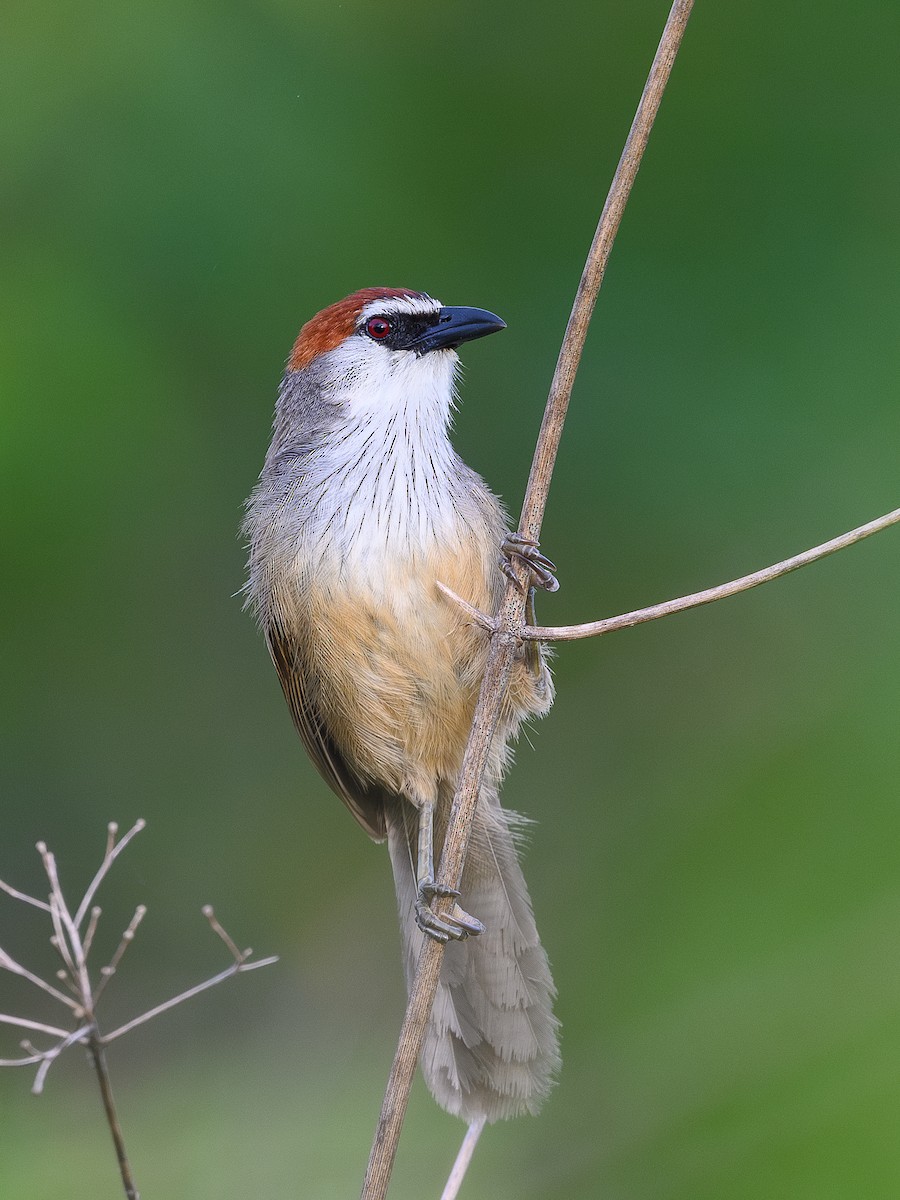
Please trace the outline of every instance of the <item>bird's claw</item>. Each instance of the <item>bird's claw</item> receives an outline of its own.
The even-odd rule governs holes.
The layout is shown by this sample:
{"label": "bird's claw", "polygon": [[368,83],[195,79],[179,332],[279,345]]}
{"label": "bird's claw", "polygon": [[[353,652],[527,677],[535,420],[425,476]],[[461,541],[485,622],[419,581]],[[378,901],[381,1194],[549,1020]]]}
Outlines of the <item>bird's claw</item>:
{"label": "bird's claw", "polygon": [[554,573],[556,569],[555,564],[539,551],[539,543],[518,533],[508,533],[501,544],[502,556],[500,562],[501,569],[506,576],[524,591],[512,566],[512,559],[519,559],[529,569],[531,578],[528,586],[535,586],[552,593],[559,589],[559,582]]}
{"label": "bird's claw", "polygon": [[437,896],[458,897],[460,893],[456,890],[429,879],[419,881],[415,909],[415,916],[418,927],[425,934],[442,943],[446,943],[450,940],[463,940],[469,936],[476,936],[484,931],[484,925],[476,918],[464,912],[459,905],[454,904],[449,913],[441,916],[435,913],[431,906],[431,901]]}

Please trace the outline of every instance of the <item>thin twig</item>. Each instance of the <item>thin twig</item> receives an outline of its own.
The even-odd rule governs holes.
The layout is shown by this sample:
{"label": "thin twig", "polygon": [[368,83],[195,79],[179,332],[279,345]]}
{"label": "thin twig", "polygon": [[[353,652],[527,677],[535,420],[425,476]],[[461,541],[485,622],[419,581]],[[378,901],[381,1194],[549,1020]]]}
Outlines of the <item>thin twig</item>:
{"label": "thin twig", "polygon": [[[900,522],[900,508],[884,515],[808,550],[780,562],[720,585],[661,603],[597,621],[567,626],[542,627],[525,625],[517,633],[524,640],[546,641],[573,640],[602,635],[714,602],[765,584],[850,546]],[[443,594],[460,608],[472,622],[492,633],[497,627],[496,620],[470,604],[445,585],[439,582],[437,586]]]}
{"label": "thin twig", "polygon": [[90,1032],[91,1026],[87,1024],[69,1034],[56,1046],[45,1052],[41,1056],[42,1061],[35,1078],[32,1088],[32,1092],[37,1095],[42,1092],[47,1073],[55,1060],[67,1049],[82,1039]]}
{"label": "thin twig", "polygon": [[79,998],[86,1013],[93,1012],[93,1002],[90,979],[86,959],[77,924],[70,913],[60,884],[55,856],[42,841],[37,843],[37,849],[42,858],[51,887],[50,899],[51,915],[56,935],[51,941],[60,954],[71,973],[71,980],[76,985]]}
{"label": "thin twig", "polygon": [[[621,157],[587,259],[563,341],[535,451],[519,527],[520,532],[537,542],[566,411],[591,316],[617,231],[693,5],[693,0],[674,1]],[[527,568],[512,566],[519,583],[509,582],[498,616],[498,626],[492,636],[486,669],[445,837],[438,877],[441,884],[458,887],[483,774],[509,681],[523,615]],[[427,936],[423,941],[408,1004],[373,1143],[362,1192],[362,1200],[382,1200],[386,1195],[415,1070],[436,993],[444,946]],[[437,899],[435,909],[443,916],[453,902],[450,896]]]}
{"label": "thin twig", "polygon": [[65,964],[66,969],[62,977],[69,981],[74,989],[77,985],[73,982],[77,971],[63,927],[58,898],[55,893],[51,893],[51,901],[50,914],[55,934],[50,939],[50,943],[60,956]]}
{"label": "thin twig", "polygon": [[91,910],[90,918],[85,936],[83,940],[83,948],[86,959],[89,955],[90,951],[96,931],[100,916],[102,915],[102,909],[98,906],[94,906]]}
{"label": "thin twig", "polygon": [[12,887],[0,879],[0,890],[4,891],[13,898],[48,912],[50,911],[50,905],[46,902],[24,893]]}
{"label": "thin twig", "polygon": [[6,952],[0,949],[0,968],[22,977],[52,996],[60,1002],[80,1013],[80,1006],[78,1002],[56,988],[17,962]]}
{"label": "thin twig", "polygon": [[74,921],[76,928],[80,927],[97,890],[114,861],[136,835],[146,827],[146,820],[138,819],[130,830],[116,844],[115,837],[119,827],[113,822],[108,825],[107,844],[103,861],[94,878],[89,885],[75,914]]}
{"label": "thin twig", "polygon": [[472,1123],[468,1128],[442,1194],[440,1200],[456,1200],[477,1144],[485,1125],[485,1119],[481,1118]]}
{"label": "thin twig", "polygon": [[[114,974],[128,946],[133,942],[135,933],[147,911],[145,905],[138,905],[130,923],[124,932],[109,964],[100,969],[101,978],[94,991],[94,1009],[109,980]],[[92,927],[89,923],[89,933]]]}
{"label": "thin twig", "polygon": [[226,946],[237,964],[242,964],[253,954],[251,948],[241,951],[231,937],[218,921],[212,905],[205,905],[201,911],[213,930]]}
{"label": "thin twig", "polygon": [[470,620],[474,624],[478,625],[489,633],[496,632],[499,624],[498,619],[485,613],[460,596],[444,583],[439,580],[435,582],[439,591],[456,605]]}
{"label": "thin twig", "polygon": [[[145,905],[138,905],[108,965],[100,969],[100,983],[94,988],[88,966],[88,955],[93,945],[102,909],[90,903],[114,861],[145,824],[141,819],[118,841],[118,824],[110,822],[102,861],[73,918],[61,888],[56,860],[43,841],[37,843],[50,886],[48,905],[4,884],[3,890],[15,898],[48,912],[55,932],[51,940],[65,964],[56,977],[75,995],[73,1000],[25,968],[0,948],[0,968],[22,976],[73,1010],[77,1018],[88,1022],[72,1032],[41,1022],[0,1013],[0,1022],[61,1039],[47,1050],[40,1050],[24,1039],[20,1044],[27,1056],[0,1060],[0,1067],[38,1065],[32,1091],[41,1092],[51,1066],[66,1049],[79,1042],[87,1044],[95,1070],[127,1200],[139,1200],[114,1100],[104,1049],[105,1045],[163,1012],[238,973],[254,970],[278,961],[273,957],[250,963],[251,949],[241,951],[215,917],[211,905],[203,910],[211,927],[235,959],[230,967],[213,978],[148,1011],[104,1037],[95,1018],[97,1004],[110,978],[114,975],[145,914]],[[79,930],[89,909],[90,915],[83,938]]]}
{"label": "thin twig", "polygon": [[236,962],[230,967],[208,980],[195,986],[131,1020],[110,1033],[102,1035],[101,1041],[105,1045],[170,1009],[237,974],[244,973],[273,964],[279,960],[276,955],[261,960],[246,962]]}
{"label": "thin twig", "polygon": [[[77,983],[72,980],[67,970],[61,969],[56,972],[56,977],[65,987],[69,989],[76,1001],[78,1007],[75,1011],[83,1008],[81,1000],[81,992]],[[51,939],[51,944],[55,945],[55,939]]]}
{"label": "thin twig", "polygon": [[43,1060],[44,1055],[40,1052],[30,1053],[27,1057],[16,1059],[0,1059],[0,1068],[7,1068],[22,1067],[37,1064]]}
{"label": "thin twig", "polygon": [[554,627],[526,626],[520,632],[524,639],[545,641],[558,640],[571,640],[596,636],[655,620],[662,617],[711,603],[751,589],[771,581],[845,548],[900,522],[900,508],[797,555],[724,584],[655,605],[616,616],[582,624]]}
{"label": "thin twig", "polygon": [[108,1125],[113,1142],[125,1194],[128,1200],[140,1200],[127,1154],[122,1130],[113,1096],[111,1081],[106,1062],[103,1041],[100,1037],[95,1024],[88,1038],[88,1047],[99,1085]]}
{"label": "thin twig", "polygon": [[47,1034],[51,1036],[65,1038],[69,1036],[70,1031],[40,1022],[5,1014],[0,1014],[0,1023],[7,1024]]}

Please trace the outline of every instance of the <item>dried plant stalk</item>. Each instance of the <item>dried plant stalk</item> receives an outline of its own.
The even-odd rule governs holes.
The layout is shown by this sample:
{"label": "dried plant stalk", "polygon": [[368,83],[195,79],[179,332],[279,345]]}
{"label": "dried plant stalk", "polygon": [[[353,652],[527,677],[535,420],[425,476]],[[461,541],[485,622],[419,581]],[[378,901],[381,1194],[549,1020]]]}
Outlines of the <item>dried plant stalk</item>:
{"label": "dried plant stalk", "polygon": [[[617,231],[653,125],[694,0],[674,1],[621,157],[585,265],[554,374],[527,487],[518,531],[537,541],[568,404],[594,306]],[[519,582],[510,581],[500,610],[446,835],[438,876],[440,883],[458,888],[482,777],[507,688],[523,618],[528,571],[524,565],[513,566]],[[371,1152],[362,1192],[362,1200],[382,1200],[386,1195],[412,1082],[437,987],[444,946],[430,938],[424,938]],[[446,896],[436,901],[437,915],[445,915],[453,901]]]}
{"label": "dried plant stalk", "polygon": [[[582,624],[548,627],[523,625],[518,631],[518,637],[524,640],[547,641],[574,640],[603,635],[721,600],[772,581],[859,542],[900,522],[900,508],[890,512],[817,546],[780,562],[720,585],[626,613]],[[482,612],[442,583],[438,583],[440,590],[476,624],[493,633],[498,626],[498,619]]]}
{"label": "dried plant stalk", "polygon": [[[0,1023],[55,1039],[48,1049],[41,1049],[23,1040],[24,1057],[0,1061],[0,1067],[37,1066],[32,1092],[41,1093],[50,1068],[63,1052],[77,1044],[86,1046],[95,1071],[125,1193],[127,1200],[140,1200],[132,1172],[114,1099],[105,1053],[106,1045],[143,1023],[232,976],[274,963],[275,958],[250,961],[251,949],[241,951],[216,918],[211,905],[202,909],[211,927],[229,951],[234,961],[227,970],[142,1014],[107,1035],[101,1033],[96,1016],[97,1005],[106,986],[115,973],[147,910],[139,904],[108,965],[99,969],[99,982],[94,982],[88,960],[102,910],[90,903],[119,854],[145,825],[140,820],[120,839],[116,823],[109,823],[103,860],[73,916],[60,884],[56,860],[43,841],[37,844],[50,887],[49,903],[39,901],[0,881],[0,889],[14,899],[48,913],[54,931],[51,940],[64,965],[56,976],[71,993],[70,997],[21,965],[0,947],[0,969],[24,978],[70,1009],[77,1028],[68,1029],[8,1014],[0,1014]],[[80,928],[90,912],[84,937]]]}

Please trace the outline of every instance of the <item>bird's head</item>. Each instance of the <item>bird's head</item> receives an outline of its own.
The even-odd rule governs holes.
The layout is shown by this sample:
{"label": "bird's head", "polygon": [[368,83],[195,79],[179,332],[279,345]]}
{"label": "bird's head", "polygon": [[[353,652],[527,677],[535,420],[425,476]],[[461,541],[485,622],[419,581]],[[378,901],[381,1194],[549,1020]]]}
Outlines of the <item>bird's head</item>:
{"label": "bird's head", "polygon": [[324,386],[339,390],[363,388],[370,393],[385,387],[451,384],[457,359],[455,350],[460,344],[506,328],[500,317],[480,308],[448,307],[426,294],[406,289],[367,287],[322,310],[303,326],[288,362],[289,373],[314,368]]}

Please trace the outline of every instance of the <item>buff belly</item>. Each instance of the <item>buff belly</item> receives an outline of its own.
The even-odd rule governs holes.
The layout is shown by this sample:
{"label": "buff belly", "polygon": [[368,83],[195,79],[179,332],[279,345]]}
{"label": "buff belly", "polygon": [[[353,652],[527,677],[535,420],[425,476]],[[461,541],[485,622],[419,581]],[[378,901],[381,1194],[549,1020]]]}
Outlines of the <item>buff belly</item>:
{"label": "buff belly", "polygon": [[488,650],[488,637],[467,623],[438,591],[434,580],[439,577],[460,594],[476,597],[474,602],[490,610],[494,601],[482,567],[449,559],[442,563],[440,576],[421,561],[405,564],[378,578],[376,587],[346,566],[333,574],[321,571],[301,589],[282,579],[276,607],[288,616],[290,628],[303,631],[304,665],[330,735],[355,773],[417,803],[435,802],[440,781],[455,779],[470,726]]}

